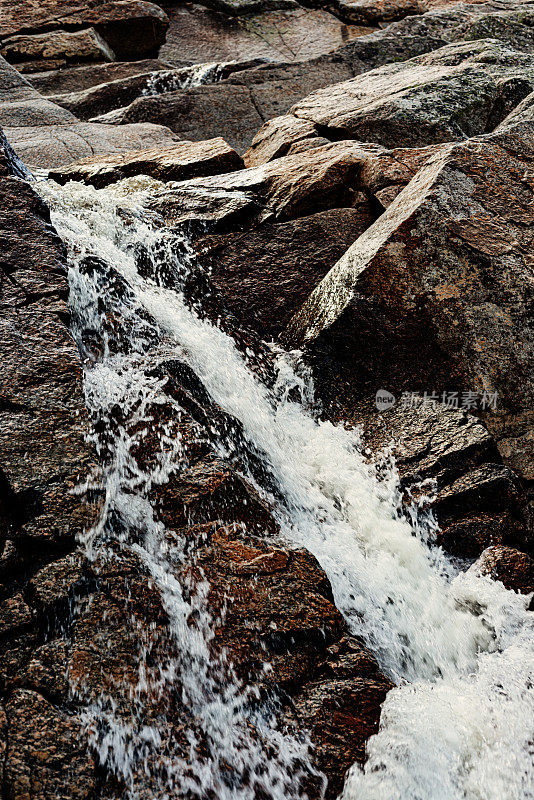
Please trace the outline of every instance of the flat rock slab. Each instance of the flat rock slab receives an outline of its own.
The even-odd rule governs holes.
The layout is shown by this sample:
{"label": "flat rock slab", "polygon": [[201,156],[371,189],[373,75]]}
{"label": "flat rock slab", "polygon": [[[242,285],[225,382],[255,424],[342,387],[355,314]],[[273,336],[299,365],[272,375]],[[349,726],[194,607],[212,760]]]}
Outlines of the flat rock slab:
{"label": "flat rock slab", "polygon": [[78,92],[103,84],[136,76],[140,74],[147,74],[162,70],[168,70],[172,66],[158,59],[144,59],[139,61],[129,62],[110,62],[67,67],[59,70],[46,70],[37,73],[33,73],[29,79],[32,86],[45,96]]}
{"label": "flat rock slab", "polygon": [[7,127],[5,133],[13,147],[26,165],[31,168],[54,169],[67,165],[78,159],[95,155],[128,152],[134,147],[141,149],[155,147],[167,147],[175,143],[179,138],[168,129],[162,126],[147,123],[118,126],[74,121],[72,124],[50,125],[35,127]]}
{"label": "flat rock slab", "polygon": [[32,72],[42,68],[43,63],[50,61],[53,68],[57,69],[65,66],[69,63],[77,63],[87,61],[112,61],[116,58],[112,50],[94,28],[87,28],[80,31],[67,32],[62,30],[33,35],[25,34],[10,37],[2,41],[0,48],[0,53],[12,64],[16,64],[19,71]]}
{"label": "flat rock slab", "polygon": [[173,218],[173,208],[180,207],[184,199],[190,195],[204,198],[221,193],[228,195],[244,195],[254,200],[263,220],[286,220],[308,215],[332,208],[348,208],[362,204],[366,206],[366,200],[359,191],[358,178],[362,165],[367,159],[383,150],[377,145],[362,145],[356,142],[341,142],[328,144],[305,153],[285,157],[260,166],[222,175],[182,182],[154,194],[150,204],[165,217]]}
{"label": "flat rock slab", "polygon": [[242,160],[238,155],[222,138],[197,143],[184,141],[169,147],[127,152],[120,155],[111,156],[107,155],[85,159],[60,170],[50,172],[49,177],[62,184],[72,180],[85,182],[98,188],[102,188],[123,178],[141,174],[150,176],[162,181],[178,181],[233,171],[242,167]]}
{"label": "flat rock slab", "polygon": [[309,9],[296,6],[290,10],[277,10],[248,14],[244,17],[229,17],[225,14],[197,5],[187,3],[183,5],[166,6],[170,24],[165,43],[160,50],[160,57],[172,63],[186,59],[196,62],[242,60],[261,58],[277,61],[295,61],[307,59],[332,51],[348,41],[369,32],[368,28],[347,25],[325,11],[318,9]]}

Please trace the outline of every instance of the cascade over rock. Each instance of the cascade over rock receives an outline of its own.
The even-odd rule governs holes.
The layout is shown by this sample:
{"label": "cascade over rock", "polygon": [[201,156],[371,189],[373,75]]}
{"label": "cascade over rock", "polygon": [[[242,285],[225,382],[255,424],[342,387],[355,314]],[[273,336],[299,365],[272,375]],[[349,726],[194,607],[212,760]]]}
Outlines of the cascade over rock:
{"label": "cascade over rock", "polygon": [[467,800],[528,800],[534,793],[532,758],[534,604],[533,296],[534,10],[531,2],[426,0],[202,0],[201,4],[125,0],[5,1],[0,10],[0,264],[2,316],[0,414],[0,796],[10,800]]}

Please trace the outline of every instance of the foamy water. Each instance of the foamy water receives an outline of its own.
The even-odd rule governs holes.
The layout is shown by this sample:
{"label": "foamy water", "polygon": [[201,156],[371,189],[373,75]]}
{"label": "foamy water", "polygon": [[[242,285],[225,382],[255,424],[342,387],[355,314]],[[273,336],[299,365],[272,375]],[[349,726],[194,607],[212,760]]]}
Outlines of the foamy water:
{"label": "foamy water", "polygon": [[[364,640],[399,687],[390,692],[384,706],[380,731],[369,743],[369,759],[364,771],[354,766],[346,781],[344,800],[518,800],[534,797],[533,715],[534,655],[532,614],[526,610],[528,601],[471,570],[459,574],[441,550],[428,547],[424,519],[413,525],[399,513],[398,479],[392,466],[381,481],[362,455],[358,433],[313,418],[312,387],[298,368],[298,354],[276,353],[279,378],[273,389],[263,385],[231,338],[188,306],[179,290],[166,289],[138,275],[134,251],[141,246],[149,252],[164,252],[178,279],[189,269],[186,242],[176,249],[167,234],[152,226],[140,210],[155,182],[148,179],[132,179],[100,191],[77,184],[41,186],[41,192],[52,208],[53,222],[70,249],[72,297],[77,316],[86,327],[98,326],[97,287],[76,268],[85,254],[96,254],[123,276],[130,290],[118,309],[127,329],[130,322],[131,354],[120,356],[108,352],[85,372],[89,406],[104,418],[117,399],[142,415],[145,397],[157,402],[158,388],[143,373],[159,346],[190,365],[216,403],[241,423],[245,439],[262,458],[277,497],[269,497],[287,543],[306,547],[318,559],[332,584],[335,600],[351,631]],[[204,623],[191,633],[186,623],[190,610],[162,552],[163,531],[146,506],[147,488],[153,480],[162,482],[180,460],[180,448],[170,435],[157,474],[137,476],[126,441],[118,441],[115,461],[107,476],[109,505],[145,521],[146,535],[141,549],[170,612],[172,632],[185,657],[173,666],[199,710],[217,756],[196,766],[202,791],[212,788],[225,798],[253,798],[252,786],[226,787],[217,771],[228,757],[259,776],[268,771],[261,788],[271,798],[301,797],[293,776],[307,760],[306,746],[266,723],[262,741],[246,738],[245,690],[239,686],[228,663],[213,663],[209,650],[212,622],[204,591],[197,599]],[[149,345],[136,328],[139,309],[149,313],[157,346]],[[120,743],[104,757],[112,767],[119,751],[123,772],[128,770],[128,747]],[[135,480],[139,506],[134,508],[123,489]],[[267,740],[275,742],[276,759],[268,761],[264,750]],[[177,759],[170,770],[177,780],[185,765]],[[98,531],[88,538],[87,548],[98,547]],[[292,389],[300,393],[301,402],[291,401]],[[237,459],[222,444],[221,455]],[[150,748],[158,748],[156,731]]]}

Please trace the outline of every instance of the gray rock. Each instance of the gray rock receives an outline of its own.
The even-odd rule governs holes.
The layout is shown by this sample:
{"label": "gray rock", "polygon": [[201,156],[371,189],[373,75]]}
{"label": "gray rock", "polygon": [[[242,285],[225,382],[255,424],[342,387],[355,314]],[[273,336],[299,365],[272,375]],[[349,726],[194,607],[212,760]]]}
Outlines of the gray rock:
{"label": "gray rock", "polygon": [[24,77],[8,64],[6,60],[0,56],[0,123],[3,127],[14,126],[34,126],[64,124],[76,121],[76,117],[68,111],[41,96]]}
{"label": "gray rock", "polygon": [[288,220],[331,208],[348,207],[359,204],[362,198],[354,187],[363,162],[383,151],[380,147],[373,145],[362,145],[357,142],[340,142],[323,146],[302,154],[287,156],[257,167],[208,178],[201,178],[177,184],[155,196],[151,202],[152,207],[170,205],[191,192],[209,194],[213,192],[232,192],[244,193],[255,199],[257,206],[263,209],[262,219]]}
{"label": "gray rock", "polygon": [[263,121],[254,104],[246,87],[223,84],[217,84],[172,92],[163,95],[140,97],[113,118],[115,123],[120,122],[121,126],[127,123],[148,122],[157,122],[168,127],[182,138],[198,141],[217,137],[222,134],[231,146],[240,151],[245,150],[252,136],[252,132],[260,127]]}
{"label": "gray rock", "polygon": [[160,57],[172,63],[187,60],[198,63],[265,58],[274,61],[298,61],[311,58],[334,50],[352,39],[369,31],[355,26],[348,26],[324,10],[305,8],[290,1],[290,8],[274,10],[250,11],[250,4],[245,15],[234,18],[214,10],[191,4],[174,5],[168,9],[170,24],[165,43],[160,50]]}
{"label": "gray rock", "polygon": [[[45,96],[60,94],[67,94],[82,91],[91,87],[142,74],[147,74],[170,69],[172,65],[157,59],[145,59],[140,61],[128,62],[111,62],[68,67],[58,70],[49,70],[32,74],[29,79],[32,86]],[[187,67],[187,62],[181,65]]]}
{"label": "gray rock", "polygon": [[335,139],[348,138],[377,142],[386,146],[417,146],[463,139],[489,131],[496,127],[507,115],[534,87],[534,59],[530,56],[521,54],[495,41],[485,40],[471,43],[456,43],[400,64],[387,65],[340,84],[317,91],[290,109],[294,116],[314,123],[324,135]]}
{"label": "gray rock", "polygon": [[77,160],[94,155],[119,153],[130,151],[134,148],[144,149],[158,146],[167,147],[179,140],[178,136],[164,126],[145,123],[117,126],[76,121],[69,124],[6,128],[6,133],[11,143],[24,162],[31,168],[56,169]]}

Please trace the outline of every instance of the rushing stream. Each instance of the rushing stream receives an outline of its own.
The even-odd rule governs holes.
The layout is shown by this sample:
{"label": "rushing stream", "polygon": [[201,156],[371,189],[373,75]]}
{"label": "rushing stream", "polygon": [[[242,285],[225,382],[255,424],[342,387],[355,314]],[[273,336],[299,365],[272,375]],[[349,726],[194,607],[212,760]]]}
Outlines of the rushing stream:
{"label": "rushing stream", "polygon": [[[298,354],[272,351],[278,376],[274,386],[264,385],[232,338],[187,303],[179,287],[190,268],[187,242],[163,229],[141,207],[154,182],[148,179],[132,179],[100,191],[78,184],[40,183],[38,189],[51,207],[53,222],[69,248],[71,297],[76,336],[83,354],[89,330],[104,342],[97,356],[86,354],[86,397],[93,420],[108,422],[118,405],[129,419],[147,420],[151,406],[170,403],[161,381],[149,376],[150,365],[163,355],[187,362],[214,402],[239,423],[245,440],[262,459],[267,482],[248,472],[246,453],[230,452],[228,442],[219,442],[220,455],[231,460],[273,505],[284,543],[309,549],[328,575],[337,605],[353,634],[362,638],[397,685],[384,703],[380,732],[368,742],[369,757],[364,772],[357,765],[348,773],[344,800],[521,800],[534,797],[534,630],[527,599],[470,570],[460,573],[440,550],[429,545],[429,531],[424,519],[409,521],[399,511],[398,484],[393,466],[379,479],[362,454],[358,433],[317,419],[312,412],[312,388],[298,364]],[[168,554],[162,525],[155,520],[148,498],[150,488],[184,466],[182,449],[170,426],[162,441],[159,462],[149,475],[142,472],[131,453],[132,440],[125,427],[118,427],[104,479],[106,506],[100,525],[87,534],[86,551],[94,557],[109,539],[116,514],[128,522],[117,536],[126,543],[128,525],[145,533],[132,544],[152,574],[170,618],[171,633],[181,654],[174,660],[161,690],[179,679],[184,699],[193,709],[210,744],[207,759],[191,741],[192,764],[169,755],[166,776],[154,798],[171,800],[175,786],[203,799],[211,792],[223,800],[251,800],[259,792],[274,800],[303,797],[298,777],[312,770],[305,738],[281,733],[265,709],[253,719],[258,735],[249,735],[250,692],[239,685],[228,662],[214,660],[209,647],[213,626],[204,585],[189,599],[171,572],[172,559],[187,558],[185,549]],[[87,713],[107,718],[106,732],[93,740],[104,762],[127,781],[132,799],[149,797],[135,779],[134,761],[161,747],[162,731],[140,725],[125,730],[105,702]],[[138,272],[140,251],[148,258],[156,252],[174,278],[174,289]],[[107,300],[103,296],[102,268],[87,269],[87,256],[97,256],[106,266],[121,277],[121,290]],[[126,347],[115,347],[105,320],[116,318]],[[223,764],[231,762],[248,781],[227,782]],[[200,621],[194,628],[186,622],[194,609]]]}

